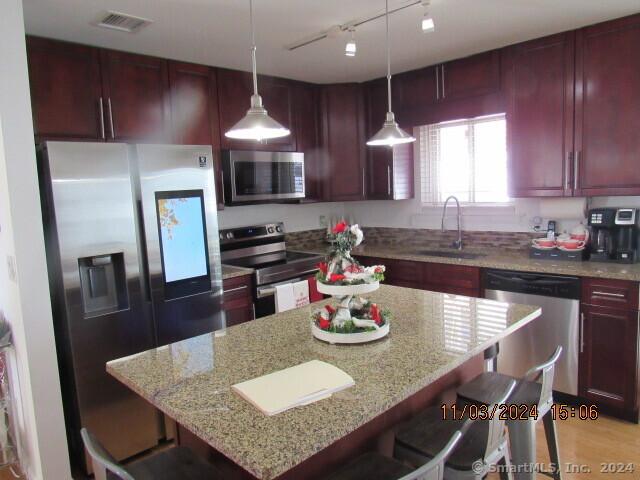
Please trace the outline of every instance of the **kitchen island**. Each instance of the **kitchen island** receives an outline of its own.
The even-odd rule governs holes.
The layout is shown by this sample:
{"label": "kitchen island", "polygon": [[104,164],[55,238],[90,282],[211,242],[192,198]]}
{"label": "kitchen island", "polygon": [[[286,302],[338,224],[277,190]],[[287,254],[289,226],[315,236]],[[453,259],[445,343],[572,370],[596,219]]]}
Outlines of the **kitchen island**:
{"label": "kitchen island", "polygon": [[[487,348],[539,316],[540,308],[384,285],[368,298],[393,312],[389,337],[370,344],[345,346],[328,345],[313,338],[310,331],[310,315],[321,303],[266,317],[213,334],[204,335],[107,363],[107,371],[177,422],[185,433],[190,432],[210,448],[238,465],[245,478],[313,478],[347,459],[357,447],[368,448],[380,432],[391,429],[396,421],[406,419],[416,410],[438,399],[438,390],[453,386],[479,371],[478,355]],[[233,384],[314,359],[319,359],[337,366],[353,377],[356,385],[327,399],[270,417],[265,416],[230,390]],[[475,359],[474,367],[464,375],[451,376]]]}

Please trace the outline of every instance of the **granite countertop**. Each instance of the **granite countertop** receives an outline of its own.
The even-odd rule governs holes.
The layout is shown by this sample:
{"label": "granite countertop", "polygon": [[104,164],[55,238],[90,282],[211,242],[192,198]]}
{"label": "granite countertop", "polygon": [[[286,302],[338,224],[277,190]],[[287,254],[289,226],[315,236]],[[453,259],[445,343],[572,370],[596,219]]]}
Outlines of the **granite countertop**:
{"label": "granite countertop", "polygon": [[[225,331],[204,335],[107,363],[107,371],[162,411],[256,477],[269,480],[287,471],[443,376],[499,340],[540,315],[539,307],[514,305],[481,299],[382,285],[380,289],[367,296],[392,312],[391,333],[384,339],[367,345],[333,346],[314,339],[310,332],[310,315],[320,304],[315,304],[232,327]],[[270,417],[264,415],[229,389],[234,384],[305,362],[314,359],[323,360],[339,367],[354,378],[356,385],[324,400]]]}
{"label": "granite countertop", "polygon": [[[640,282],[640,264],[619,264],[587,261],[581,262],[546,260],[531,259],[525,252],[486,249],[484,250],[464,249],[464,252],[477,253],[483,256],[472,259],[449,258],[419,254],[419,250],[443,250],[428,247],[375,244],[364,244],[352,250],[352,255],[359,255],[393,259],[471,266],[512,270],[527,272],[545,273],[636,281]],[[327,253],[328,245],[324,243],[306,245],[296,250],[318,253]]]}
{"label": "granite countertop", "polygon": [[222,276],[223,280],[225,280],[241,276],[250,275],[254,274],[254,270],[250,268],[240,267],[222,264]]}

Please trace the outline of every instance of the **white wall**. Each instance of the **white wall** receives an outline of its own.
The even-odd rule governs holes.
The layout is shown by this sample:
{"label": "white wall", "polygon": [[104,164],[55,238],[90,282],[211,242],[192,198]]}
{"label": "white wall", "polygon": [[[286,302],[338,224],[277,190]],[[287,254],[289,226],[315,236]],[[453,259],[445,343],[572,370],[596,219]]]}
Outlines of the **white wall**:
{"label": "white wall", "polygon": [[218,213],[219,224],[221,229],[242,226],[246,226],[279,221],[283,221],[285,225],[285,231],[292,232],[321,228],[320,216],[331,217],[343,217],[345,208],[343,203],[313,203],[296,205],[276,204],[243,206],[227,207]]}
{"label": "white wall", "polygon": [[25,36],[21,0],[1,0],[0,5],[0,159],[0,309],[12,328],[15,347],[9,359],[10,375],[18,419],[19,452],[25,472],[30,479],[64,480],[71,478],[67,448],[48,287],[33,136],[25,47]]}

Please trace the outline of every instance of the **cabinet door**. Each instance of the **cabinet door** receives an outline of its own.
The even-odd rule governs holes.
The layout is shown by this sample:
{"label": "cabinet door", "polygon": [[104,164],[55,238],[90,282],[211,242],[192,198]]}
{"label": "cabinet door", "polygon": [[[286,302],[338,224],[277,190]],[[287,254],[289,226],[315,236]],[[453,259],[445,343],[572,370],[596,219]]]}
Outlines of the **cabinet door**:
{"label": "cabinet door", "polygon": [[95,48],[34,37],[27,37],[27,48],[30,84],[35,134],[38,140],[49,139],[103,140],[104,136],[104,118],[101,114],[104,101],[101,106],[102,95],[100,74],[99,51]]}
{"label": "cabinet door", "polygon": [[322,104],[323,142],[329,170],[325,185],[331,201],[338,201],[363,200],[366,195],[365,147],[364,143],[363,98],[360,85],[356,84],[338,84],[323,87],[322,96]]}
{"label": "cabinet door", "polygon": [[638,166],[640,147],[640,110],[637,99],[640,88],[640,15],[585,28],[577,33],[576,66],[577,70],[576,89],[576,149],[579,153],[577,165],[580,195],[640,195],[640,170]]}
{"label": "cabinet door", "polygon": [[218,113],[216,77],[215,70],[207,66],[173,61],[169,61],[170,108],[172,141],[177,144],[188,145],[211,145],[214,153],[217,204],[219,210],[224,208],[223,189],[221,178],[220,147],[220,131]]}
{"label": "cabinet door", "polygon": [[322,163],[323,156],[320,150],[320,127],[319,94],[317,86],[309,84],[298,83],[294,89],[295,123],[297,150],[304,153],[305,157],[305,201],[318,201],[323,199],[323,193],[322,189],[324,174],[324,169]]}
{"label": "cabinet door", "polygon": [[282,79],[260,75],[258,79],[258,89],[269,115],[292,132],[289,136],[267,140],[262,142],[235,140],[225,137],[224,133],[234,126],[247,112],[250,106],[250,98],[253,92],[252,75],[247,72],[223,69],[218,69],[218,93],[221,133],[221,144],[223,149],[235,149],[273,151],[296,151],[295,129],[293,119],[293,82]]}
{"label": "cabinet door", "polygon": [[115,141],[156,142],[170,142],[168,104],[168,82],[167,61],[159,58],[107,50],[102,50],[102,61],[103,89],[105,98],[108,138]]}
{"label": "cabinet door", "polygon": [[435,65],[417,70],[401,73],[393,77],[393,89],[392,96],[394,113],[404,121],[415,120],[417,124],[421,124],[419,120],[424,111],[437,102],[439,95],[439,85],[437,69]]}
{"label": "cabinet door", "polygon": [[574,81],[574,33],[566,33],[514,46],[509,51],[507,82],[508,97],[507,118],[509,194],[513,197],[562,196],[572,196],[571,174],[573,143]]}
{"label": "cabinet door", "polygon": [[445,101],[492,93],[500,89],[500,53],[497,49],[446,63],[440,66],[440,100]]}
{"label": "cabinet door", "polygon": [[[370,147],[366,146],[367,170],[367,199],[393,199],[393,193],[392,170],[394,149],[385,147]],[[364,83],[366,130],[366,138],[373,136],[382,126],[387,110],[387,83],[386,78]]]}
{"label": "cabinet door", "polygon": [[638,311],[619,310],[587,305],[582,305],[581,318],[581,337],[579,375],[579,393],[583,398],[619,409],[633,409],[636,399],[638,330]]}

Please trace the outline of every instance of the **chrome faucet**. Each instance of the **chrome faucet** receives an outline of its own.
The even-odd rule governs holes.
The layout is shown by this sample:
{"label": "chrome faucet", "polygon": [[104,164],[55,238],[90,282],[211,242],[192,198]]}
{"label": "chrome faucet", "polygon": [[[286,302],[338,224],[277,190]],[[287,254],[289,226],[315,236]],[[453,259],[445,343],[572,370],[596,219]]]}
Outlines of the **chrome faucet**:
{"label": "chrome faucet", "polygon": [[452,247],[458,250],[462,250],[463,246],[462,240],[461,225],[461,210],[459,201],[456,196],[451,195],[446,199],[444,204],[442,217],[441,228],[442,232],[445,232],[445,220],[448,202],[452,199],[454,200],[457,206],[457,229],[458,235],[457,240],[453,242]]}

